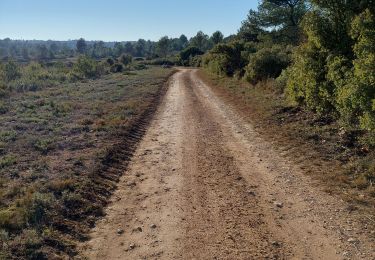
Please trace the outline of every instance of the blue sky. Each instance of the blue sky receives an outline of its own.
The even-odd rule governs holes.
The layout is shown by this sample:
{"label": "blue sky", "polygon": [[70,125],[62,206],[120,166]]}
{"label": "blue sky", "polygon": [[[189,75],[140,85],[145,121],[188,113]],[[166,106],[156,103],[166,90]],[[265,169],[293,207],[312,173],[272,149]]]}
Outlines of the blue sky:
{"label": "blue sky", "polygon": [[0,38],[22,39],[59,40],[76,39],[82,37],[88,40],[118,41],[135,40],[140,38],[156,40],[165,35],[172,37],[177,37],[183,33],[189,37],[195,35],[197,31],[201,30],[208,34],[218,30],[222,31],[226,36],[236,32],[242,21],[246,16],[250,8],[256,8],[258,0],[124,0],[11,0],[0,0]]}

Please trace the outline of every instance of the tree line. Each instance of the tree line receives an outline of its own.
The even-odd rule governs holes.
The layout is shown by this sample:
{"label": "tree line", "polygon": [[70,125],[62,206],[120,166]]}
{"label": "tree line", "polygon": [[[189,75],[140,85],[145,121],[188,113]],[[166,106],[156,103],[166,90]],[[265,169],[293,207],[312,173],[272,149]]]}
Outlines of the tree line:
{"label": "tree line", "polygon": [[[243,79],[255,84],[260,81],[273,79],[273,85],[278,91],[282,91],[291,103],[305,107],[319,115],[331,117],[338,121],[346,131],[364,133],[361,142],[372,147],[375,145],[375,5],[372,0],[261,0],[256,10],[250,10],[247,17],[242,23],[237,33],[226,37],[219,31],[209,36],[201,31],[189,39],[183,34],[177,38],[161,37],[159,41],[148,41],[141,39],[134,42],[111,42],[78,40],[65,42],[44,41],[15,41],[8,39],[0,40],[0,59],[47,59],[72,57],[82,55],[97,59],[111,57],[116,60],[129,60],[129,57],[140,57],[153,61],[149,64],[173,64],[204,67],[215,74]],[[117,67],[114,63],[111,68]]]}
{"label": "tree line", "polygon": [[322,116],[328,116],[338,121],[345,131],[360,132],[362,137],[361,141],[365,146],[375,147],[375,3],[371,0],[264,0],[260,2],[257,10],[250,10],[248,16],[243,22],[238,32],[229,42],[218,44],[198,59],[198,64],[219,75],[241,78],[255,84],[262,80],[274,79],[274,87],[283,92],[290,102],[307,108]]}
{"label": "tree line", "polygon": [[224,40],[223,34],[218,31],[209,36],[201,31],[189,39],[183,34],[177,38],[170,38],[167,36],[162,37],[157,41],[153,41],[141,39],[137,41],[119,42],[87,41],[82,38],[70,41],[42,41],[34,40],[30,41],[24,40],[12,40],[8,38],[0,40],[0,59],[5,60],[11,59],[20,61],[39,60],[63,59],[80,55],[86,55],[96,59],[110,57],[118,57],[124,54],[130,55],[134,57],[143,57],[148,59],[165,58],[168,56],[175,55],[189,46],[195,46],[204,52],[210,49],[216,44]]}

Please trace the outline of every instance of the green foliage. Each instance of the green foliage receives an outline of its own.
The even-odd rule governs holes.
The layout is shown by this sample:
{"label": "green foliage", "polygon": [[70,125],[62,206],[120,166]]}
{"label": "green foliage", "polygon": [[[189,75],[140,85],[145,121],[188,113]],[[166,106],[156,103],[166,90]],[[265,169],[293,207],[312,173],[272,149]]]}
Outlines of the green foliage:
{"label": "green foliage", "polygon": [[122,64],[126,66],[132,63],[133,57],[131,55],[127,54],[122,54],[119,58],[119,60]]}
{"label": "green foliage", "polygon": [[104,72],[103,69],[103,65],[98,63],[94,60],[90,58],[87,56],[80,56],[77,61],[74,65],[73,70],[75,76],[79,78],[97,78],[101,76]]}
{"label": "green foliage", "polygon": [[102,58],[104,58],[110,55],[110,51],[111,52],[109,48],[104,45],[106,44],[102,41],[99,41],[94,43],[90,51],[91,55],[90,56],[97,59]]}
{"label": "green foliage", "polygon": [[81,195],[77,193],[66,191],[68,190],[66,190],[62,192],[62,194],[61,199],[65,207],[70,208],[76,208],[81,206],[83,202],[83,199]]}
{"label": "green foliage", "polygon": [[9,110],[9,109],[8,105],[1,101],[0,102],[0,115],[7,113]]}
{"label": "green foliage", "polygon": [[17,133],[14,131],[1,131],[0,134],[0,141],[5,142],[11,142],[15,141],[17,137]]}
{"label": "green foliage", "polygon": [[180,57],[182,65],[190,65],[189,63],[190,59],[191,59],[196,56],[204,54],[203,53],[199,48],[192,46],[190,46],[180,52]]}
{"label": "green foliage", "polygon": [[15,156],[13,155],[6,155],[1,157],[0,158],[0,169],[8,167],[13,165],[16,164],[17,160]]}
{"label": "green foliage", "polygon": [[260,2],[257,10],[250,10],[247,19],[243,21],[237,37],[247,41],[262,41],[266,38],[271,39],[273,43],[296,44],[299,42],[299,36],[300,34],[299,25],[303,17],[307,10],[307,5],[305,0],[265,0]]}
{"label": "green foliage", "polygon": [[354,19],[352,26],[351,35],[356,42],[353,49],[356,57],[353,62],[354,68],[354,82],[357,89],[356,93],[358,97],[357,107],[361,112],[359,120],[362,128],[375,133],[375,14],[371,13],[369,9],[368,9]]}
{"label": "green foliage", "polygon": [[6,83],[1,82],[1,65],[0,67],[0,98],[6,97],[8,95],[9,91],[6,85],[4,84]]}
{"label": "green foliage", "polygon": [[37,139],[39,140],[35,140],[32,145],[34,149],[40,152],[44,155],[48,154],[48,152],[52,150],[54,148],[53,141],[48,139]]}
{"label": "green foliage", "polygon": [[195,56],[190,58],[188,63],[189,63],[190,66],[195,67],[201,67],[202,63],[202,56],[198,55],[200,56]]}
{"label": "green foliage", "polygon": [[282,70],[286,69],[289,65],[291,61],[291,49],[276,45],[271,48],[264,48],[253,54],[249,58],[249,62],[246,68],[245,79],[252,83],[256,83],[257,81],[264,80],[270,78],[277,78],[281,74]]}
{"label": "green foliage", "polygon": [[81,38],[77,41],[76,46],[76,48],[78,53],[82,54],[86,53],[87,49],[87,45],[86,41],[82,38]]}
{"label": "green foliage", "polygon": [[295,55],[293,66],[288,69],[290,76],[287,85],[287,91],[291,99],[302,105],[306,105],[307,107],[320,113],[325,113],[332,110],[333,102],[333,97],[334,87],[331,81],[327,81],[326,74],[327,74],[326,61],[328,57],[328,51],[324,49],[319,49],[312,43],[308,43],[299,47]]}
{"label": "green foliage", "polygon": [[217,31],[213,33],[211,37],[211,40],[215,45],[221,43],[223,41],[224,37],[224,35],[219,31]]}
{"label": "green foliage", "polygon": [[7,209],[0,210],[0,228],[9,231],[16,230],[20,230],[28,225],[32,225],[35,227],[37,227],[44,223],[48,221],[48,211],[56,204],[55,197],[50,193],[44,193],[34,192],[36,193],[27,192],[24,196],[18,200],[16,204],[11,207]]}
{"label": "green foliage", "polygon": [[275,79],[274,84],[274,86],[277,88],[275,89],[281,93],[283,93],[284,92],[288,81],[289,76],[289,72],[288,69],[284,69],[279,76]]}
{"label": "green foliage", "polygon": [[11,60],[12,61],[8,61],[3,67],[3,76],[5,81],[9,82],[13,80],[15,80],[21,77],[21,73],[18,64]]}
{"label": "green foliage", "polygon": [[124,68],[123,64],[117,63],[116,63],[112,65],[110,69],[111,72],[114,73],[118,73],[123,71],[124,69]]}
{"label": "green foliage", "polygon": [[172,66],[180,64],[178,63],[180,62],[178,57],[169,57],[167,58],[157,58],[152,60],[148,62],[146,62],[146,64],[153,65],[167,65]]}
{"label": "green foliage", "polygon": [[108,64],[108,65],[112,66],[115,62],[114,59],[110,58],[107,58],[106,61]]}
{"label": "green foliage", "polygon": [[19,209],[18,211],[15,209],[9,208],[11,209],[0,210],[0,227],[4,230],[18,230],[22,228],[24,224],[24,217],[20,213]]}
{"label": "green foliage", "polygon": [[163,36],[157,43],[157,52],[161,58],[162,56],[164,59],[167,55],[169,51],[170,47],[170,40],[167,36]]}
{"label": "green foliage", "polygon": [[250,44],[244,44],[243,42],[236,41],[226,44],[219,44],[217,45],[203,57],[202,65],[207,68],[213,73],[220,75],[227,76],[233,76],[237,72],[241,75],[248,61],[248,55],[254,51],[255,51],[254,47]]}
{"label": "green foliage", "polygon": [[137,57],[141,57],[145,56],[146,52],[146,41],[143,39],[139,39],[135,45],[135,54]]}
{"label": "green foliage", "polygon": [[[106,169],[102,166],[102,156],[113,153],[116,148],[111,146],[114,139],[118,143],[123,142],[123,134],[139,122],[139,118],[152,105],[172,70],[153,67],[146,70],[138,71],[131,76],[121,74],[111,75],[95,80],[84,80],[80,82],[66,82],[46,88],[41,88],[36,92],[21,93],[15,92],[0,102],[10,109],[0,116],[2,121],[0,131],[0,238],[3,248],[10,249],[0,253],[0,258],[4,256],[8,259],[44,259],[60,255],[65,257],[67,253],[74,253],[73,243],[101,212],[103,207],[103,196],[107,197],[110,193],[106,191],[102,181],[96,182],[102,176],[95,173],[94,168]],[[34,63],[21,65],[21,80],[25,78],[40,77],[45,81],[51,80],[62,71],[72,72],[74,63],[67,66],[51,62],[40,64]],[[105,60],[101,62],[94,61],[96,65],[104,64],[109,69],[109,64]],[[95,145],[93,138],[101,145]],[[69,241],[64,241],[65,237],[70,237]],[[97,194],[98,189],[104,193]],[[57,147],[59,151],[52,153]],[[77,230],[77,220],[80,224]],[[64,153],[63,157],[58,155]]]}
{"label": "green foliage", "polygon": [[27,198],[26,198],[22,206],[26,207],[26,215],[27,223],[37,225],[39,225],[47,221],[48,221],[48,213],[47,215],[48,210],[54,206],[55,202],[55,197],[50,193],[41,193],[37,192],[32,195],[30,202]]}
{"label": "green foliage", "polygon": [[375,24],[374,15],[369,9],[357,14],[361,9],[359,5],[349,2],[339,7],[332,2],[323,1],[314,1],[328,12],[324,13],[317,9],[307,15],[303,23],[303,27],[308,39],[307,43],[303,44],[296,53],[293,65],[288,71],[290,75],[287,85],[289,97],[301,104],[307,105],[307,107],[320,113],[330,113],[337,114],[340,120],[345,127],[355,128],[359,127],[367,131],[372,136],[375,130],[375,113],[374,109],[375,91]]}
{"label": "green foliage", "polygon": [[191,38],[190,42],[190,46],[191,46],[195,47],[199,49],[203,52],[207,51],[207,50],[211,49],[213,43],[210,40],[209,36],[205,34],[201,31],[199,31],[195,36]]}
{"label": "green foliage", "polygon": [[46,87],[55,85],[68,79],[67,75],[70,69],[63,64],[59,63],[55,63],[48,65],[41,65],[40,63],[32,62],[21,67],[21,77],[9,83],[9,87],[17,91],[36,91]]}

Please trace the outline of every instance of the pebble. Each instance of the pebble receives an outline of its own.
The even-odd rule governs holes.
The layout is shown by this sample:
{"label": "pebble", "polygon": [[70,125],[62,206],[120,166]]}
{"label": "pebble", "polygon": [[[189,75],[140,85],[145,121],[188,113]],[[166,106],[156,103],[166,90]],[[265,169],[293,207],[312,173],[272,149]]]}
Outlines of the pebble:
{"label": "pebble", "polygon": [[141,227],[138,227],[133,230],[135,231],[142,232],[143,231]]}
{"label": "pebble", "polygon": [[130,251],[131,250],[135,248],[135,244],[130,244],[129,247]]}
{"label": "pebble", "polygon": [[157,227],[156,224],[152,224],[151,226],[150,224],[150,228],[155,229]]}
{"label": "pebble", "polygon": [[354,243],[358,241],[354,238],[349,238],[347,241],[347,242],[352,243]]}
{"label": "pebble", "polygon": [[117,234],[121,235],[122,234],[124,233],[124,230],[122,229],[117,229]]}
{"label": "pebble", "polygon": [[281,208],[283,207],[283,203],[281,202],[276,201],[272,204],[274,204],[274,206]]}
{"label": "pebble", "polygon": [[254,191],[247,191],[248,194],[253,196],[257,196],[256,195]]}

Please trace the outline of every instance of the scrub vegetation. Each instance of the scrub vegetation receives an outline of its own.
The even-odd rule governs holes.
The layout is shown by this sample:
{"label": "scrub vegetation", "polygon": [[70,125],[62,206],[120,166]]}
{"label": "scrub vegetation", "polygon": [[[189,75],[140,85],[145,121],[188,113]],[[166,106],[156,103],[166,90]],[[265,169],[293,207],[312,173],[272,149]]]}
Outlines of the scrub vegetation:
{"label": "scrub vegetation", "polygon": [[[257,113],[257,120],[264,119],[268,125],[271,121],[278,129],[272,136],[289,135],[289,143],[298,139],[303,143],[308,144],[321,154],[321,158],[328,159],[332,167],[336,164],[342,165],[331,174],[322,174],[323,181],[333,178],[330,188],[341,190],[343,186],[353,188],[345,191],[348,199],[373,207],[375,174],[375,104],[375,13],[372,1],[361,1],[287,0],[283,1],[265,0],[259,3],[258,10],[250,10],[248,17],[243,22],[237,34],[228,43],[220,43],[200,57],[202,68],[222,84],[228,84],[224,89],[237,100],[252,104],[247,111],[256,110],[256,105],[263,113]],[[232,78],[230,82],[226,81],[227,77]],[[309,154],[306,150],[300,154]]]}
{"label": "scrub vegetation", "polygon": [[201,31],[189,39],[183,34],[177,38],[162,37],[157,41],[111,42],[78,40],[68,41],[32,41],[0,39],[0,259],[43,259],[76,256],[76,242],[86,240],[87,231],[103,213],[103,209],[130,157],[137,141],[141,138],[164,90],[165,83],[173,71],[171,65],[199,67],[201,76],[269,136],[293,154],[303,154],[295,159],[312,174],[327,185],[327,191],[340,193],[351,202],[374,209],[375,189],[375,6],[372,0],[261,0],[257,10],[251,10],[236,34],[225,36],[218,30],[210,36]]}
{"label": "scrub vegetation", "polygon": [[158,67],[148,67],[142,66],[126,57],[116,60],[95,60],[87,56],[80,55],[73,61],[32,62],[24,64],[20,64],[11,60],[1,64],[0,135],[0,207],[1,259],[17,258],[40,259],[75,255],[75,242],[85,239],[85,231],[94,224],[96,217],[101,216],[108,197],[114,188],[122,170],[116,166],[118,160],[126,162],[135,141],[131,134],[142,135],[142,121],[151,116],[171,70]]}

